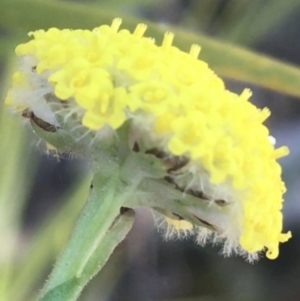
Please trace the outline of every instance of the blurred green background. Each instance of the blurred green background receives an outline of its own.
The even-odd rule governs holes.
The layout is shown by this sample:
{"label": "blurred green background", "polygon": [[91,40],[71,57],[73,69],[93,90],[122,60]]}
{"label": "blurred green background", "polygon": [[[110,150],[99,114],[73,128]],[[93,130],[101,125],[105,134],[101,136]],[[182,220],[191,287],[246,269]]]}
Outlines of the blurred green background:
{"label": "blurred green background", "polygon": [[[61,156],[49,155],[42,144],[20,118],[10,113],[3,103],[14,65],[14,49],[17,44],[28,40],[27,31],[52,27],[91,28],[109,22],[115,17],[123,17],[124,27],[131,28],[140,21],[150,24],[146,35],[154,36],[159,43],[165,30],[172,30],[176,33],[175,44],[186,50],[195,41],[202,46],[201,56],[225,79],[228,88],[239,94],[246,86],[253,90],[252,101],[260,107],[268,106],[273,112],[267,123],[278,145],[288,145],[292,154],[282,160],[283,174],[288,189],[284,208],[285,228],[293,231],[293,239],[281,246],[279,258],[273,261],[263,258],[252,266],[239,257],[223,258],[219,253],[220,248],[209,245],[204,248],[198,246],[190,239],[166,242],[156,230],[150,210],[140,209],[134,227],[127,239],[119,246],[105,267],[84,291],[80,300],[95,301],[209,301],[230,300],[235,301],[300,300],[300,205],[299,200],[300,188],[300,70],[297,66],[300,62],[300,0],[136,0],[84,1],[0,0],[0,223],[0,301],[19,301],[32,300],[49,273],[69,234],[75,219],[88,193],[90,176],[85,162],[68,154]],[[265,55],[261,56],[251,51]]]}

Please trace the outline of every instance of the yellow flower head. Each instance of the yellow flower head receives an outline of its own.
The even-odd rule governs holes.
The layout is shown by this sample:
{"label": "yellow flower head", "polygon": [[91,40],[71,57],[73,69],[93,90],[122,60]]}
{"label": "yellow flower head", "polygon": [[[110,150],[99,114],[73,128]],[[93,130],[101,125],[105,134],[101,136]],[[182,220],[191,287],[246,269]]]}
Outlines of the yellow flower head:
{"label": "yellow flower head", "polygon": [[[80,128],[97,134],[112,133],[129,120],[131,125],[130,134],[130,143],[139,145],[147,153],[161,158],[167,166],[169,161],[180,160],[179,165],[168,169],[168,180],[185,193],[191,193],[210,202],[218,202],[226,207],[230,218],[224,222],[215,220],[216,232],[196,226],[171,214],[164,220],[175,230],[192,231],[197,234],[199,243],[205,241],[208,237],[224,243],[224,252],[228,254],[234,251],[254,258],[260,250],[267,249],[267,257],[271,259],[278,257],[279,243],[287,241],[292,234],[282,234],[282,196],[286,189],[281,179],[281,168],[276,160],[288,154],[287,146],[275,149],[272,137],[263,123],[270,113],[267,109],[258,109],[248,101],[252,93],[246,89],[240,96],[225,89],[223,81],[202,61],[197,58],[201,47],[193,45],[188,54],[172,46],[173,33],[166,33],[162,45],[156,45],[153,39],[144,37],[146,25],[140,23],[133,33],[123,29],[119,30],[121,19],[115,19],[110,26],[104,25],[92,30],[61,30],[53,28],[46,31],[40,30],[29,34],[33,39],[17,47],[16,52],[20,59],[20,70],[13,75],[13,86],[7,95],[6,103],[20,111],[29,110],[36,118],[54,126],[64,128],[63,122],[77,119]],[[197,208],[192,207],[189,211],[197,216]],[[57,119],[58,113],[65,118]]]}

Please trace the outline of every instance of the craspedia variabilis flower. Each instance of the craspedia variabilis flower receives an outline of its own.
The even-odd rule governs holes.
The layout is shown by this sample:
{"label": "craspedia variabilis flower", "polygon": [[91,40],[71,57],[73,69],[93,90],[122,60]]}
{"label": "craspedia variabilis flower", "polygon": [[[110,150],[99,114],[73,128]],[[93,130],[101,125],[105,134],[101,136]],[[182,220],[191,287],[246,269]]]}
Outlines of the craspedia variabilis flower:
{"label": "craspedia variabilis flower", "polygon": [[[89,132],[96,138],[91,143],[100,143],[115,133],[125,122],[130,121],[130,135],[128,143],[144,152],[161,159],[165,165],[172,163],[166,170],[167,180],[183,191],[193,193],[210,202],[220,202],[227,206],[229,221],[225,224],[220,223],[219,231],[213,231],[193,225],[171,213],[165,219],[172,229],[196,234],[198,242],[204,242],[208,238],[224,243],[224,254],[235,252],[254,258],[258,252],[266,249],[267,258],[277,258],[279,251],[279,243],[287,241],[292,234],[282,232],[283,217],[281,212],[285,187],[281,179],[281,168],[276,159],[288,154],[287,146],[276,148],[267,128],[262,124],[270,114],[268,109],[258,109],[248,101],[252,93],[246,89],[240,96],[225,89],[223,81],[202,61],[197,58],[201,48],[193,44],[188,54],[172,46],[173,34],[166,32],[162,45],[156,45],[154,39],[145,37],[146,25],[140,23],[132,33],[125,29],[120,29],[121,19],[115,19],[110,26],[104,25],[92,30],[61,30],[54,28],[32,32],[30,41],[17,47],[16,52],[19,58],[19,69],[13,76],[13,84],[5,102],[23,114],[35,118],[37,124],[48,129],[59,128],[66,131],[78,141]],[[70,131],[69,123],[75,128]]]}

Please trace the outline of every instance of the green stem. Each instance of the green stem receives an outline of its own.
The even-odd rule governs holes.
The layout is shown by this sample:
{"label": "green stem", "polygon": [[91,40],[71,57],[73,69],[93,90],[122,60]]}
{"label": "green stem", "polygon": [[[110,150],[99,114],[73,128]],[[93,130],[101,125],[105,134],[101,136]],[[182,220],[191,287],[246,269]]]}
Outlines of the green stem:
{"label": "green stem", "polygon": [[87,283],[104,264],[115,247],[126,234],[129,230],[130,226],[126,228],[121,236],[113,230],[120,224],[116,220],[122,206],[130,192],[121,191],[122,184],[119,177],[119,170],[116,170],[113,174],[108,177],[99,172],[93,177],[93,187],[89,196],[86,204],[76,224],[69,240],[62,254],[58,260],[49,278],[39,296],[38,301],[73,301],[77,299],[83,288]]}
{"label": "green stem", "polygon": [[112,226],[105,235],[101,241],[101,245],[91,257],[87,263],[85,269],[83,270],[82,277],[83,281],[86,283],[99,272],[109,258],[109,257],[118,244],[123,240],[131,229],[134,221],[135,212],[131,209],[129,209],[118,216],[116,220]]}

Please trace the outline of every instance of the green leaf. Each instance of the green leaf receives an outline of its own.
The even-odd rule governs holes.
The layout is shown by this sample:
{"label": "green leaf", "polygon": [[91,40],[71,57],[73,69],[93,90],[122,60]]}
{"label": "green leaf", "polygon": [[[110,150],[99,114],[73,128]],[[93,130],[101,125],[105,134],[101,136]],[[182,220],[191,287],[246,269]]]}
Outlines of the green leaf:
{"label": "green leaf", "polygon": [[128,8],[128,6],[132,7],[137,6],[142,7],[148,5],[153,5],[158,3],[162,1],[158,0],[122,0],[124,1],[116,0],[109,0],[111,1],[103,0],[94,0],[99,6],[112,9],[114,9],[117,7],[125,8],[124,7]]}
{"label": "green leaf", "polygon": [[[20,247],[19,236],[20,236],[21,218],[22,211],[26,203],[28,194],[31,187],[36,164],[32,153],[32,150],[27,142],[28,135],[28,131],[21,127],[20,120],[15,116],[10,116],[7,108],[0,100],[0,164],[1,168],[0,179],[0,234],[2,245],[0,251],[0,301],[8,300],[9,289],[9,285],[12,275],[12,268],[15,264],[16,260],[19,256]],[[6,91],[8,84],[8,78],[4,78],[0,83],[0,99],[4,98],[2,92]],[[6,72],[10,77],[11,62],[9,60]]]}
{"label": "green leaf", "polygon": [[255,41],[261,39],[289,17],[289,16],[300,7],[300,0],[289,0],[288,2],[275,0],[254,0],[250,3],[247,1],[233,0],[225,7],[224,14],[225,19],[228,20],[227,24],[222,28],[222,32],[218,36],[222,38],[226,38],[232,42],[238,42],[239,44],[248,45]]}
{"label": "green leaf", "polygon": [[253,52],[202,36],[187,32],[183,30],[174,28],[170,29],[164,26],[126,16],[112,12],[77,4],[53,1],[25,0],[1,0],[0,5],[1,17],[0,22],[0,26],[8,31],[25,32],[42,28],[48,28],[54,26],[60,28],[92,28],[101,24],[110,23],[114,17],[123,17],[123,27],[132,30],[138,22],[144,22],[148,24],[148,30],[146,35],[156,38],[159,44],[162,39],[164,33],[167,29],[175,32],[176,36],[174,44],[183,50],[187,52],[191,44],[196,43],[202,46],[201,59],[208,62],[213,70],[214,70],[221,76],[232,79],[247,82],[294,96],[300,96],[300,69],[291,65],[257,54]]}

